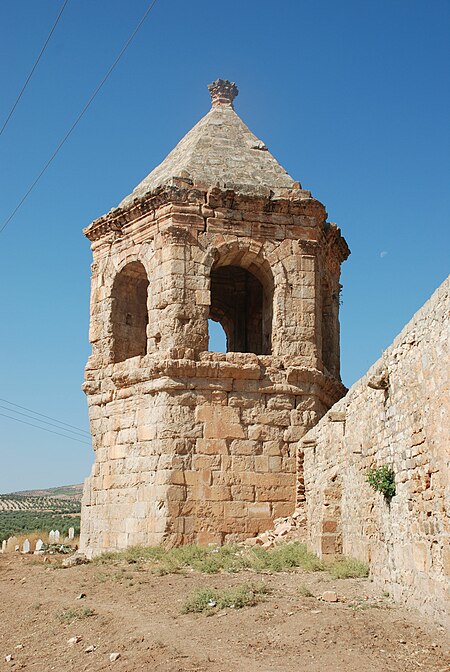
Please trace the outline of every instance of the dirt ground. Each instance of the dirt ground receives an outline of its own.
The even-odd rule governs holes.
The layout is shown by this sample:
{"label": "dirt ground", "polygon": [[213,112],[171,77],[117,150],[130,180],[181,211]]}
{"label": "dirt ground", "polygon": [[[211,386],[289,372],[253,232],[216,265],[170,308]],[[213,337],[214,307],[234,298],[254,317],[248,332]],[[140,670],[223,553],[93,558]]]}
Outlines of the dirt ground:
{"label": "dirt ground", "polygon": [[[206,575],[193,572],[159,576],[136,565],[105,565],[91,564],[65,569],[55,569],[38,558],[0,554],[0,670],[61,671],[94,672],[106,670],[129,672],[144,670],[155,672],[410,672],[448,672],[450,660],[447,654],[444,630],[417,615],[392,604],[389,597],[377,594],[368,579],[333,580],[325,573],[308,573],[298,570],[289,573],[257,574],[248,571],[235,574]],[[241,584],[250,581],[265,581],[272,591],[264,601],[252,607],[223,610],[211,615],[181,613],[182,604],[191,591],[201,586],[220,588]],[[336,604],[317,599],[327,590],[335,590],[340,598]],[[112,652],[121,654],[115,662],[109,662]],[[77,643],[70,645],[68,639],[80,637]],[[96,648],[90,654],[84,650],[92,645]]]}

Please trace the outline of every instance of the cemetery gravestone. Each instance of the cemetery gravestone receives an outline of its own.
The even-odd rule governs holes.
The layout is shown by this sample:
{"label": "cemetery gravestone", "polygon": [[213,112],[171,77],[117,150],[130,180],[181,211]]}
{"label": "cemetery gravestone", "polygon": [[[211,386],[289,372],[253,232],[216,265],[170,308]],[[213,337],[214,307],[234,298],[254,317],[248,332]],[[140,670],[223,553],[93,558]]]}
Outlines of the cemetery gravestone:
{"label": "cemetery gravestone", "polygon": [[14,536],[13,536],[9,538],[7,542],[7,551],[12,552],[10,551],[17,550],[17,548],[16,547],[18,539]]}

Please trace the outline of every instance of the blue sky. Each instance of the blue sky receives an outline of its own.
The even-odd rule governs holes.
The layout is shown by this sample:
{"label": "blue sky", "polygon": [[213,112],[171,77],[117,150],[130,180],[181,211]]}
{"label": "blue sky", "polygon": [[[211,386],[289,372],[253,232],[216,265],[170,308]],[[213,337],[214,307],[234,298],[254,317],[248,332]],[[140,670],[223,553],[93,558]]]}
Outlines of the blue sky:
{"label": "blue sky", "polygon": [[[241,92],[234,105],[241,118],[266,144],[286,170],[327,207],[330,220],[338,223],[353,253],[343,267],[343,304],[341,312],[342,377],[348,387],[359,378],[448,274],[449,256],[450,90],[448,84],[450,5],[447,0],[305,1],[229,0],[226,4],[204,0],[158,0],[145,24],[96,100],[39,184],[0,237],[0,397],[87,430],[86,400],[80,389],[88,353],[89,282],[91,253],[81,228],[117,204],[209,109],[208,83],[219,77],[236,81]],[[149,4],[147,0],[70,0],[30,84],[0,140],[1,222],[10,214],[98,84]],[[80,482],[88,474],[93,458],[91,447],[0,417],[0,492]],[[63,3],[55,0],[3,0],[0,9],[0,83],[0,123],[6,117]]]}

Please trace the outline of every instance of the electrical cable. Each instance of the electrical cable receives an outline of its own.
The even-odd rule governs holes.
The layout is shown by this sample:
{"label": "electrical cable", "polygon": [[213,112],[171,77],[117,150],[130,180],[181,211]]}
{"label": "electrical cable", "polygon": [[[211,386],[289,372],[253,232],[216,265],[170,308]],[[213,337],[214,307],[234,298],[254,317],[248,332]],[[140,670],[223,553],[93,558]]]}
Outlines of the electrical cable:
{"label": "electrical cable", "polygon": [[6,119],[0,131],[0,136],[1,136],[12,116],[28,84],[31,79],[36,68],[39,63],[44,52],[60,19],[67,4],[69,0],[65,0],[63,5],[42,48],[22,88]]}
{"label": "electrical cable", "polygon": [[92,103],[110,76],[125,52],[144,22],[147,16],[158,0],[153,0],[147,9],[128,39],[117,57],[106,73],[81,111],[53,153],[40,172],[12,212],[5,221],[0,229],[1,234],[33,190],[57,155]]}
{"label": "electrical cable", "polygon": [[83,444],[91,446],[91,443],[89,443],[80,439],[62,434],[54,431],[47,428],[41,427],[17,418],[12,417],[2,413],[0,413],[0,416],[8,418],[20,423],[31,426],[56,435],[64,437],[64,438],[73,440]]}
{"label": "electrical cable", "polygon": [[46,424],[69,433],[72,433],[81,437],[86,438],[86,433],[83,431],[66,429],[56,424],[49,422],[45,420],[40,420],[30,415],[30,414],[15,410],[1,404],[0,405],[0,409],[7,410],[16,414],[20,415],[29,419],[34,420],[43,424]]}
{"label": "electrical cable", "polygon": [[[53,421],[77,431],[83,433],[89,437],[90,437],[90,432],[81,429],[68,423],[64,422],[52,417],[33,410],[10,401],[2,398],[0,398],[0,402],[3,402],[29,412],[33,414]],[[12,409],[7,408],[4,410],[8,410],[11,412],[17,412]],[[38,420],[37,417],[33,419]]]}

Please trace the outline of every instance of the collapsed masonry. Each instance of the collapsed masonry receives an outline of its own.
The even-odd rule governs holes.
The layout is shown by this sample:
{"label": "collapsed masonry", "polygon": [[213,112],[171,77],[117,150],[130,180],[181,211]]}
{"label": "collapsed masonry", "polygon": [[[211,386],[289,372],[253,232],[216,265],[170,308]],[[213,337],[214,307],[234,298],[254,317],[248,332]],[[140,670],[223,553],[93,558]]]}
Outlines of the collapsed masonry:
{"label": "collapsed masonry", "polygon": [[[225,542],[243,539],[270,528],[274,519],[292,513],[296,499],[304,501],[302,474],[296,475],[296,453],[299,440],[345,392],[340,380],[338,311],[340,266],[350,252],[336,225],[328,223],[325,208],[289,176],[235,113],[232,102],[238,91],[233,83],[219,80],[210,86],[212,109],[118,207],[91,224],[85,231],[93,251],[90,335],[93,351],[86,368],[84,389],[87,395],[95,458],[91,475],[86,481],[82,506],[81,548],[88,556],[136,544]],[[228,353],[208,352],[208,320],[218,321],[226,332]]]}

